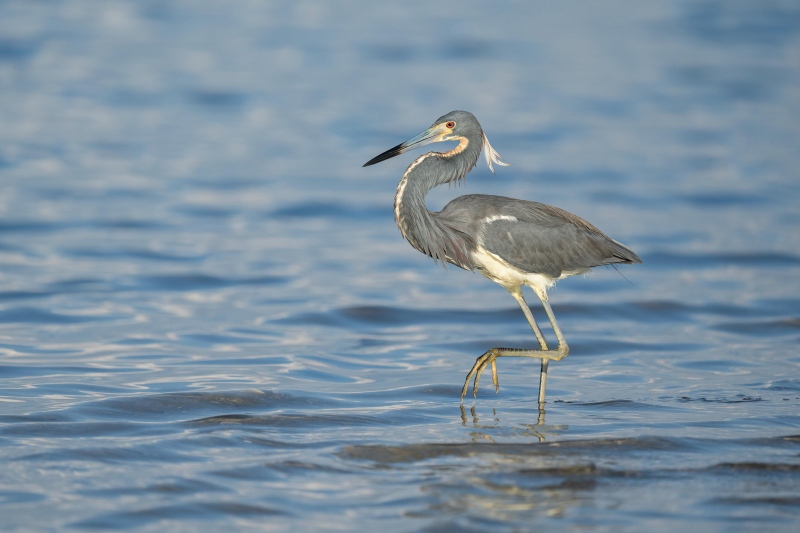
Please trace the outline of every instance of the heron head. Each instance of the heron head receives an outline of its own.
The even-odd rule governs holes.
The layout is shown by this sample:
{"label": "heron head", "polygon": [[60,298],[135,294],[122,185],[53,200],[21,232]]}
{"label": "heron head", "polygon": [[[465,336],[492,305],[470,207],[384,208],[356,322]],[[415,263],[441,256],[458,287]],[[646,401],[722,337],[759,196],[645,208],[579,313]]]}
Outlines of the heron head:
{"label": "heron head", "polygon": [[457,110],[446,114],[438,118],[431,127],[409,140],[390,149],[375,157],[362,166],[366,167],[387,160],[408,151],[428,144],[445,141],[459,141],[460,153],[471,142],[481,142],[489,168],[494,172],[492,164],[493,162],[503,166],[509,165],[501,161],[499,155],[491,146],[475,116],[471,112]]}

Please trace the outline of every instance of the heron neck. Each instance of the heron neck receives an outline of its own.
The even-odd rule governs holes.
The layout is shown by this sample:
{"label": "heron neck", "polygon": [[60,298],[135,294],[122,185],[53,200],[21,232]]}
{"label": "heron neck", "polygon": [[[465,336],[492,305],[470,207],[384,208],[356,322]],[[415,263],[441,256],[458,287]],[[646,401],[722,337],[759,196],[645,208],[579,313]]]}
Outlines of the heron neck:
{"label": "heron neck", "polygon": [[432,188],[442,184],[456,182],[464,178],[475,164],[480,153],[480,142],[471,142],[465,137],[454,150],[443,153],[433,152],[422,155],[409,166],[398,185],[395,200],[395,219],[402,234],[416,249],[438,261],[451,262],[465,268],[472,268],[469,264],[467,243],[450,229],[444,226],[426,207],[425,197]]}

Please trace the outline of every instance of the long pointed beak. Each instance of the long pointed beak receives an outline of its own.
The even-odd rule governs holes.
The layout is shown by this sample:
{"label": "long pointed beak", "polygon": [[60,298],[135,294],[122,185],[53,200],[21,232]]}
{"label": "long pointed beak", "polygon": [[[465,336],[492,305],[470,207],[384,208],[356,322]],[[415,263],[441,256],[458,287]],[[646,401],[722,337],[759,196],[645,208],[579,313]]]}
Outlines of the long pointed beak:
{"label": "long pointed beak", "polygon": [[441,141],[441,138],[444,133],[440,125],[436,125],[421,133],[413,138],[390,149],[373,158],[362,166],[367,167],[394,157],[399,155],[405,152],[425,145]]}

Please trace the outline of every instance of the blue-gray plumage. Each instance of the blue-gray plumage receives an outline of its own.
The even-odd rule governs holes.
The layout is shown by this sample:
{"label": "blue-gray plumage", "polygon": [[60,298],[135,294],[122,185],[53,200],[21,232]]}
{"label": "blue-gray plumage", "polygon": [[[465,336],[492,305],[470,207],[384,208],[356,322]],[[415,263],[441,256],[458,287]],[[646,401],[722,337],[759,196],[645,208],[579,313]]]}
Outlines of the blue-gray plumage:
{"label": "blue-gray plumage", "polygon": [[[407,168],[398,185],[394,206],[396,221],[401,232],[414,248],[438,261],[447,262],[468,270],[475,270],[506,288],[517,301],[536,335],[541,349],[492,348],[476,360],[464,383],[461,396],[462,401],[471,379],[475,375],[473,393],[477,395],[480,375],[491,364],[493,383],[497,386],[496,357],[509,356],[540,358],[542,362],[539,395],[540,409],[543,408],[548,361],[562,359],[568,355],[569,349],[549,304],[546,291],[559,279],[587,271],[593,267],[618,263],[641,263],[641,259],[632,251],[579,217],[561,209],[540,203],[490,195],[466,195],[454,199],[439,212],[429,212],[425,204],[425,196],[434,186],[461,181],[475,165],[482,149],[492,172],[493,163],[506,166],[491,146],[476,118],[467,111],[453,111],[437,119],[429,129],[368,161],[364,166],[373,165],[417,147],[440,141],[459,141],[456,147],[444,153],[430,152],[419,157]],[[550,349],[522,296],[522,285],[530,286],[541,301],[558,341],[557,349]]]}

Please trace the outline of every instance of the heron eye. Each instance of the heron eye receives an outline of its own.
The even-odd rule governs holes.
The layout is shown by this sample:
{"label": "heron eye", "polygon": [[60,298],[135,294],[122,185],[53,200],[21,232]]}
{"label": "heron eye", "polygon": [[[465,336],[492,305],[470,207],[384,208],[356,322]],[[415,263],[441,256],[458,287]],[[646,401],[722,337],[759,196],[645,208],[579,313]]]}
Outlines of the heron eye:
{"label": "heron eye", "polygon": [[455,126],[455,122],[451,121],[450,121],[446,123],[446,127],[450,129],[454,128]]}

